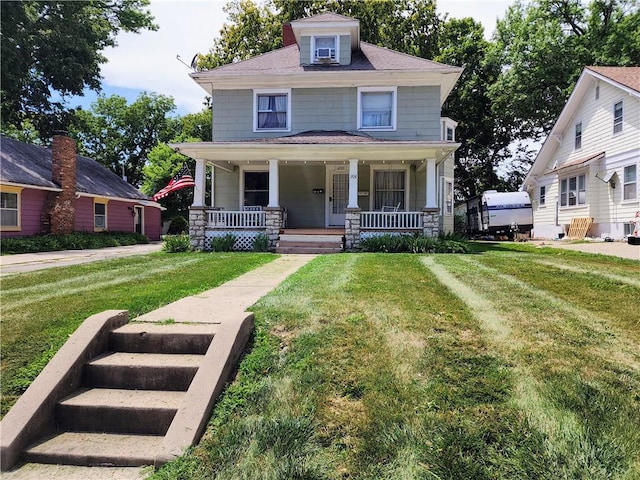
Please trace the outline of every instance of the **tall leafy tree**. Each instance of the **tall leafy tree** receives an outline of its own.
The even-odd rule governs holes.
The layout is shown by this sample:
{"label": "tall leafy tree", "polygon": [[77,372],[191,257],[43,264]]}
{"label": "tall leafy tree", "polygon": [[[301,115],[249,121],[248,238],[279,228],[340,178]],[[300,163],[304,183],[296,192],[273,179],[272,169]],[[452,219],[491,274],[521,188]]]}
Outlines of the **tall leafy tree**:
{"label": "tall leafy tree", "polygon": [[80,95],[85,88],[100,91],[100,66],[107,61],[101,52],[107,47],[114,46],[116,35],[121,31],[138,32],[144,29],[157,30],[148,8],[149,0],[93,0],[71,1],[22,0],[0,2],[1,39],[0,54],[0,99],[3,131],[20,130],[26,125],[31,125],[38,131],[42,139],[48,139],[55,130],[65,129],[72,115],[58,98],[68,95]]}
{"label": "tall leafy tree", "polygon": [[92,105],[90,110],[78,110],[69,129],[78,142],[80,152],[94,159],[117,174],[122,176],[123,170],[129,183],[138,187],[143,182],[143,169],[150,151],[159,143],[168,141],[176,135],[179,125],[170,116],[176,109],[173,98],[157,94],[144,92],[130,105],[125,98],[117,95],[108,97],[100,96]]}

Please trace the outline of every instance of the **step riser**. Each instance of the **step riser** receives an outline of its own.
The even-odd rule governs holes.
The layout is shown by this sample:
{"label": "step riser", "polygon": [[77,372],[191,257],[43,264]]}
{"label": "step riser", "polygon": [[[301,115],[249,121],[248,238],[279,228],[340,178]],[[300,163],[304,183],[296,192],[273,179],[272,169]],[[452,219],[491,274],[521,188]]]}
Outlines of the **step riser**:
{"label": "step riser", "polygon": [[291,248],[287,247],[276,247],[276,253],[281,254],[328,254],[341,253],[344,251],[341,249],[325,249],[309,247],[310,248],[296,247]]}
{"label": "step riser", "polygon": [[58,405],[56,417],[59,423],[59,428],[65,431],[73,431],[107,433],[118,433],[152,435],[165,435],[176,413],[177,409],[139,409],[106,407],[102,406],[96,407],[80,406]]}
{"label": "step riser", "polygon": [[333,235],[311,235],[289,234],[282,234],[278,237],[280,241],[307,242],[322,242],[343,244],[343,236]]}
{"label": "step riser", "polygon": [[213,339],[213,335],[200,335],[156,334],[148,332],[144,332],[136,334],[126,333],[112,332],[110,338],[110,346],[112,351],[143,353],[182,354],[197,354],[204,355]]}
{"label": "step riser", "polygon": [[293,247],[310,248],[335,249],[342,249],[342,244],[331,243],[325,242],[299,242],[283,241],[279,241],[276,246],[289,248]]}
{"label": "step riser", "polygon": [[150,465],[154,464],[154,457],[152,454],[146,457],[136,457],[124,455],[118,456],[85,455],[81,454],[75,455],[70,453],[65,455],[57,454],[37,453],[26,451],[23,457],[27,463],[39,463],[59,465],[68,465],[98,467],[138,467]]}
{"label": "step riser", "polygon": [[83,373],[83,385],[92,387],[105,388],[151,390],[186,391],[199,367],[173,367],[169,365],[165,367],[135,366],[124,365],[120,366],[108,365],[96,365],[86,364]]}

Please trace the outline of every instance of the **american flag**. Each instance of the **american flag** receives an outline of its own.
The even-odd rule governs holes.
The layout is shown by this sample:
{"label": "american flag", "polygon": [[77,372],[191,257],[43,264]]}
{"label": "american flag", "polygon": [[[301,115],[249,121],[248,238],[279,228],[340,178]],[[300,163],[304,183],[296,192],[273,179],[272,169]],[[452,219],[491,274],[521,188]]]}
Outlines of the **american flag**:
{"label": "american flag", "polygon": [[182,167],[166,186],[159,191],[153,196],[153,200],[156,201],[167,196],[172,192],[183,188],[196,186],[194,180],[190,173],[189,168],[185,162]]}

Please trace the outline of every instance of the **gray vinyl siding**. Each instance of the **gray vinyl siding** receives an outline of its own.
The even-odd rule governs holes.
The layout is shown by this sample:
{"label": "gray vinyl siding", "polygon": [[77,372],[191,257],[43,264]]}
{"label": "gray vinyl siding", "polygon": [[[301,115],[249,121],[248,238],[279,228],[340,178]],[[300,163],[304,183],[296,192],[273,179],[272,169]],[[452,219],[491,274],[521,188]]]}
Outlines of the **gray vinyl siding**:
{"label": "gray vinyl siding", "polygon": [[[325,165],[301,165],[299,166],[281,166],[279,171],[280,177],[280,205],[287,208],[287,228],[302,228],[323,227],[325,222],[325,197],[326,193],[325,182]],[[313,189],[325,189],[325,194],[314,194]]]}
{"label": "gray vinyl siding", "polygon": [[307,65],[311,63],[310,55],[311,45],[311,36],[301,36],[299,44],[300,58],[300,65]]}
{"label": "gray vinyl siding", "polygon": [[341,35],[339,41],[340,45],[340,49],[338,57],[338,60],[341,65],[349,65],[351,62],[351,46],[350,35]]}
{"label": "gray vinyl siding", "polygon": [[[213,95],[213,141],[224,141],[276,137],[314,130],[339,130],[353,132],[357,131],[357,88],[352,87],[334,88],[292,89],[291,132],[253,132],[253,90],[214,90]],[[397,92],[397,131],[365,131],[371,137],[404,140],[440,140],[440,94],[438,85],[425,87],[398,87]]]}
{"label": "gray vinyl siding", "polygon": [[215,199],[214,206],[223,208],[226,210],[234,211],[239,209],[239,169],[229,173],[216,167],[215,172],[215,186],[214,191]]}

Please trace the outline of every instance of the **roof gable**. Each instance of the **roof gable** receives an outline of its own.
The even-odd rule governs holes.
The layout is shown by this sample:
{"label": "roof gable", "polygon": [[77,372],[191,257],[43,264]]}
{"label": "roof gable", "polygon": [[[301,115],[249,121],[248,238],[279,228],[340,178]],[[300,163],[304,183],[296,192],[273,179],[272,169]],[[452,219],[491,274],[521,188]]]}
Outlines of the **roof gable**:
{"label": "roof gable", "polygon": [[640,99],[640,67],[599,67],[589,66],[584,68],[574,87],[572,92],[551,131],[545,140],[536,157],[520,188],[522,190],[526,190],[527,186],[531,184],[534,178],[544,173],[558,145],[554,138],[560,136],[567,130],[572,119],[584,101],[586,95],[594,80],[604,81],[613,86]]}
{"label": "roof gable", "polygon": [[[0,171],[0,181],[10,183],[36,186],[34,187],[60,189],[59,185],[52,181],[52,153],[51,149],[22,142],[0,135],[0,157],[2,161],[2,167]],[[124,198],[136,200],[150,200],[150,198],[109,170],[90,158],[77,155],[76,186],[76,191],[98,196]]]}

